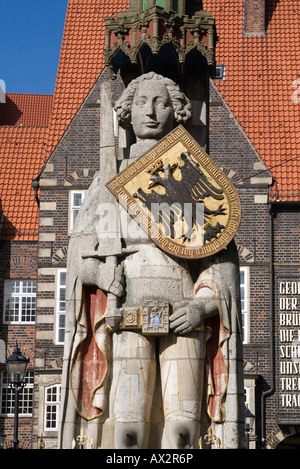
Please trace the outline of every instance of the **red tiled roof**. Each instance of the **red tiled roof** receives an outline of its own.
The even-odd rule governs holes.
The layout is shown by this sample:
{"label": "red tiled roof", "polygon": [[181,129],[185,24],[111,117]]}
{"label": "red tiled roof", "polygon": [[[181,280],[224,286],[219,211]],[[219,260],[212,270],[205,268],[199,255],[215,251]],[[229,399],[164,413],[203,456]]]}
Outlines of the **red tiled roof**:
{"label": "red tiled roof", "polygon": [[[293,191],[299,194],[300,186],[300,156],[298,149],[300,138],[300,80],[297,76],[300,72],[299,47],[300,15],[300,6],[293,0],[269,0],[266,5],[273,10],[269,13],[267,34],[263,36],[244,36],[243,31],[243,16],[244,0],[203,0],[203,7],[215,18],[219,39],[216,52],[217,62],[225,65],[226,77],[225,81],[216,81],[219,90],[261,157],[274,176],[277,189],[284,192]],[[114,16],[128,6],[129,1],[105,0],[69,0],[54,99],[53,112],[50,125],[49,151],[53,150],[103,68],[104,18]]]}
{"label": "red tiled roof", "polygon": [[[282,191],[300,191],[300,156],[298,149],[300,138],[300,121],[299,117],[300,101],[300,84],[297,73],[300,73],[299,52],[300,6],[293,0],[269,0],[268,4],[273,2],[274,10],[269,20],[267,36],[243,36],[243,0],[203,0],[203,7],[215,18],[219,39],[217,47],[217,62],[226,65],[226,80],[215,82],[222,95],[276,180],[277,188]],[[2,209],[13,226],[20,232],[24,229],[36,230],[38,217],[31,182],[58,143],[104,66],[104,18],[113,16],[127,8],[130,0],[69,0],[67,11],[56,84],[48,130],[42,128],[10,127],[0,127],[0,145],[2,185],[1,192]],[[8,182],[16,178],[17,173],[21,174],[17,186]],[[23,212],[26,206],[30,207],[25,217]],[[10,192],[16,198],[10,200]],[[12,165],[18,163],[14,170]]]}
{"label": "red tiled roof", "polygon": [[226,66],[226,80],[216,82],[218,88],[236,118],[242,126],[257,151],[271,172],[275,180],[275,188],[280,191],[286,200],[294,198],[300,199],[300,82],[299,78],[300,68],[299,43],[300,33],[300,3],[293,0],[273,1],[266,2],[272,10],[269,14],[266,36],[243,35],[243,0],[203,0],[203,7],[215,18],[219,40],[216,52],[217,62]]}
{"label": "red tiled roof", "polygon": [[33,178],[37,175],[41,168],[42,162],[42,151],[45,146],[47,130],[47,128],[18,126],[4,126],[0,128],[0,186],[1,190],[0,207],[0,217],[2,222],[2,214],[4,211],[4,221],[2,229],[1,238],[8,239],[30,240],[37,239],[37,230],[38,208],[34,198],[34,194],[31,184]]}
{"label": "red tiled roof", "polygon": [[[69,0],[68,5],[55,91],[52,103],[52,113],[48,128],[38,127],[25,127],[25,125],[33,125],[33,121],[26,120],[22,126],[0,127],[0,223],[1,221],[1,211],[5,212],[5,218],[2,236],[11,239],[37,239],[38,227],[38,210],[31,184],[33,178],[37,176],[45,161],[50,155],[57,144],[104,67],[104,18],[113,16],[127,8],[128,0]],[[48,108],[44,99],[45,115]],[[45,124],[40,121],[36,125],[41,126]],[[32,111],[31,118],[35,115]]]}
{"label": "red tiled roof", "polygon": [[130,0],[69,0],[62,43],[54,97],[52,117],[50,123],[49,152],[53,150],[93,85],[96,81],[104,67],[104,34],[105,30],[104,19],[114,16],[127,8]]}
{"label": "red tiled roof", "polygon": [[25,94],[13,93],[6,93],[6,102],[0,105],[0,126],[5,125],[14,125],[37,126],[45,127],[48,125],[52,107],[53,96],[51,95]]}

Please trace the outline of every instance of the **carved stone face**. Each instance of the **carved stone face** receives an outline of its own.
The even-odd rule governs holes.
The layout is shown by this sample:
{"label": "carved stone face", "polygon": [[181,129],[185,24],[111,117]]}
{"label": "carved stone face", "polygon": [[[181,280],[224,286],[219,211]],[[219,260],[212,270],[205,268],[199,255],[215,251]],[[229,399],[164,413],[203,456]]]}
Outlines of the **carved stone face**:
{"label": "carved stone face", "polygon": [[132,124],[137,140],[144,139],[153,139],[158,140],[164,136],[173,129],[174,124],[173,119],[174,113],[170,97],[167,89],[165,85],[157,80],[149,80],[140,85],[136,91],[134,97],[131,110]]}

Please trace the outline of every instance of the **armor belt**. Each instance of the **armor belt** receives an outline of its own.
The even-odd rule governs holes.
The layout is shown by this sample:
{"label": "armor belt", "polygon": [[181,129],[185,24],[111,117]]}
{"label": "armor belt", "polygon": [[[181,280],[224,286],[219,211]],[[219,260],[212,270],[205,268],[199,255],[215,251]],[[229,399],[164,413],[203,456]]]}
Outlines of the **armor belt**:
{"label": "armor belt", "polygon": [[[172,311],[171,305],[167,302],[151,301],[144,301],[142,308],[131,308],[127,307],[123,308],[122,315],[123,316],[118,329],[125,330],[140,330],[143,335],[150,335],[157,336],[169,334],[169,316]],[[199,331],[203,331],[204,327],[199,326],[196,330]]]}
{"label": "armor belt", "polygon": [[123,308],[123,317],[120,324],[120,329],[127,330],[132,330],[136,329],[141,330],[142,333],[146,335],[165,335],[169,333],[169,317],[171,309],[169,302],[145,301],[141,308]]}

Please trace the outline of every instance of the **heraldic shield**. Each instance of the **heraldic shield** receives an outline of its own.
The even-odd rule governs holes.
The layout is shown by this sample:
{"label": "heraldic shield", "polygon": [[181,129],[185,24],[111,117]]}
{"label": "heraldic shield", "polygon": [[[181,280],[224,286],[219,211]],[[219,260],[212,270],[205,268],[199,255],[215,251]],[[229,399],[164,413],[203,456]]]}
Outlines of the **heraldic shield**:
{"label": "heraldic shield", "polygon": [[232,239],[237,231],[241,216],[240,200],[234,185],[186,130],[180,125],[161,140],[150,150],[139,158],[106,185],[120,203],[154,242],[166,252],[177,257],[193,259],[209,256],[225,248]]}

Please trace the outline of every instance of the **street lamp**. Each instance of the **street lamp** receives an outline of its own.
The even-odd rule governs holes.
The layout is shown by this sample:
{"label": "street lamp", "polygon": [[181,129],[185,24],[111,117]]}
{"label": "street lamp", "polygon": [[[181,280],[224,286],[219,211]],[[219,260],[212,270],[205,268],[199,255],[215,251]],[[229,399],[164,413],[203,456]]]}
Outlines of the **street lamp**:
{"label": "street lamp", "polygon": [[6,363],[8,374],[8,380],[9,384],[15,391],[15,411],[14,432],[13,449],[19,449],[18,431],[19,395],[19,390],[25,386],[25,376],[29,360],[22,355],[20,350],[17,344],[13,353],[10,357],[6,359]]}
{"label": "street lamp", "polygon": [[3,449],[4,447],[5,440],[6,436],[1,429],[0,434],[0,449]]}
{"label": "street lamp", "polygon": [[248,407],[246,407],[245,410],[245,423],[246,441],[246,448],[249,449],[250,437],[250,433],[253,428],[255,419],[255,417],[250,411]]}

